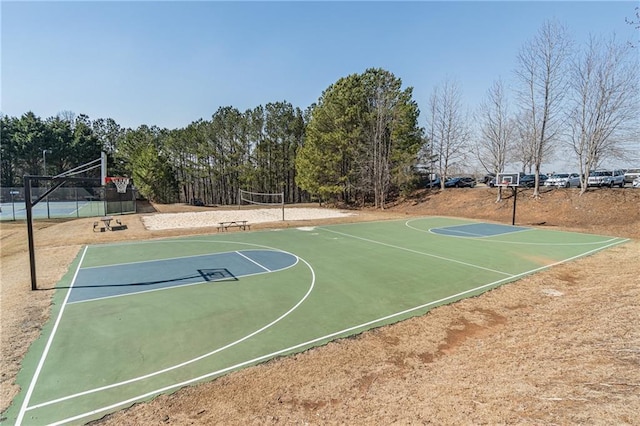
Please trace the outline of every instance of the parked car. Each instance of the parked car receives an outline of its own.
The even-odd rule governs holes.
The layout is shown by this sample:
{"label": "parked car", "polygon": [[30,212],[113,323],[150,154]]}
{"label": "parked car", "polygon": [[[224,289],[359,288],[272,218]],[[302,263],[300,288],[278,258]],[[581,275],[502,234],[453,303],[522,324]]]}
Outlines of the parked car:
{"label": "parked car", "polygon": [[635,179],[640,177],[640,169],[628,169],[624,174],[624,179],[625,183],[632,183]]}
{"label": "parked car", "polygon": [[441,184],[441,179],[438,177],[434,177],[433,179],[427,180],[425,184],[425,188],[440,188]]}
{"label": "parked car", "polygon": [[[533,174],[527,174],[529,175],[524,175],[520,177],[519,184],[519,186],[524,187],[534,187],[535,185],[535,175]],[[539,181],[542,186],[547,179],[548,181],[548,176],[544,174],[540,174],[539,177]]]}
{"label": "parked car", "polygon": [[580,177],[578,173],[558,173],[552,175],[544,182],[544,186],[553,186],[565,188],[576,187],[580,186]]}
{"label": "parked car", "polygon": [[597,170],[591,172],[588,178],[588,186],[611,187],[615,186],[624,187],[624,173],[620,170]]}
{"label": "parked car", "polygon": [[496,175],[493,173],[488,173],[483,177],[482,182],[483,183],[486,185],[491,186],[490,184],[492,180],[493,182],[493,186],[495,186],[495,179]]}
{"label": "parked car", "polygon": [[640,177],[636,178],[632,183],[632,187],[635,188],[640,188]]}
{"label": "parked car", "polygon": [[475,187],[476,183],[475,179],[471,177],[454,177],[445,181],[445,188],[456,187],[456,188],[465,187],[471,187],[471,188]]}

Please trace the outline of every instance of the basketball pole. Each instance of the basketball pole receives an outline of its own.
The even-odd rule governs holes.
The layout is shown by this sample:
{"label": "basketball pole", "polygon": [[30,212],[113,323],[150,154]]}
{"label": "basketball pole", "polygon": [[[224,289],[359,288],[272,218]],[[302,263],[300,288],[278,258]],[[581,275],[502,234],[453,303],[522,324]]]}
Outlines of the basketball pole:
{"label": "basketball pole", "polygon": [[[28,242],[30,267],[31,287],[32,291],[38,290],[37,282],[36,261],[32,209],[42,200],[48,197],[48,195],[69,181],[74,182],[104,182],[104,178],[106,169],[106,155],[103,151],[100,158],[71,169],[55,176],[42,176],[26,175],[23,177],[24,187]],[[32,200],[31,185],[32,180],[40,180],[53,182],[52,186],[50,187],[34,201]],[[96,168],[101,167],[101,178],[79,177],[73,177],[76,175]]]}
{"label": "basketball pole", "polygon": [[514,199],[513,205],[512,222],[512,226],[515,226],[516,211],[517,195],[517,186],[512,186],[512,188]]}
{"label": "basketball pole", "polygon": [[[31,286],[32,291],[37,290],[36,262],[35,255],[35,249],[33,223],[33,219],[32,208],[43,199],[47,198],[49,194],[64,184],[69,178],[63,179],[41,176],[34,176],[26,175],[23,177],[24,181],[25,207],[27,223],[28,243],[30,264]],[[53,185],[34,201],[32,200],[31,189],[31,180],[46,180],[53,181]]]}

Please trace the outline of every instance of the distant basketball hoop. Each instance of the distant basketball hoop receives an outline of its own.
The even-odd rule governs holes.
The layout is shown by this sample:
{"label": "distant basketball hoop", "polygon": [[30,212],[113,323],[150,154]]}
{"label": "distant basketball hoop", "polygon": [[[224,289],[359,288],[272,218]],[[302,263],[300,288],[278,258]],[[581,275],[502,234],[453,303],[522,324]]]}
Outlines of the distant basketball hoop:
{"label": "distant basketball hoop", "polygon": [[106,177],[105,179],[105,183],[112,182],[116,187],[118,193],[126,193],[127,189],[127,185],[128,186],[130,182],[130,178],[126,177]]}
{"label": "distant basketball hoop", "polygon": [[517,194],[517,190],[520,185],[520,173],[506,173],[502,172],[497,174],[496,179],[496,186],[500,188],[511,188],[513,193],[513,206],[512,221],[512,225],[515,225],[516,213]]}
{"label": "distant basketball hoop", "polygon": [[510,187],[514,188],[519,186],[519,182],[520,174],[518,173],[498,173],[496,179],[496,186],[501,187]]}

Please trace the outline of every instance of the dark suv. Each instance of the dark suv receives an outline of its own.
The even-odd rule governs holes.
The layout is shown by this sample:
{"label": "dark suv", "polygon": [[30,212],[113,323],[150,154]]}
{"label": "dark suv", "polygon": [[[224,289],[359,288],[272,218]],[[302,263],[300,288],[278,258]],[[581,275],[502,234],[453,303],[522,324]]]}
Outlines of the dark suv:
{"label": "dark suv", "polygon": [[[535,175],[533,174],[529,174],[527,175],[521,176],[519,180],[519,186],[531,188],[535,186]],[[539,183],[541,187],[548,178],[548,176],[544,174],[540,174],[539,177]]]}
{"label": "dark suv", "polygon": [[476,180],[471,177],[453,177],[444,182],[446,188],[454,187],[458,188],[463,187],[469,187],[473,188],[476,184]]}

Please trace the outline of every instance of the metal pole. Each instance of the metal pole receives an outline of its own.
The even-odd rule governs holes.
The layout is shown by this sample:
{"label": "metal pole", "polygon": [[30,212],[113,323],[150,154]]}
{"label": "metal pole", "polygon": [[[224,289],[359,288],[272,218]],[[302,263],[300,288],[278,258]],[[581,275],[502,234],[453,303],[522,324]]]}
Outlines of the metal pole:
{"label": "metal pole", "polygon": [[[46,159],[46,155],[47,153],[51,153],[53,152],[49,149],[44,149],[43,152],[43,168],[44,168],[43,172],[43,176],[47,176]],[[50,219],[50,208],[48,196],[47,196],[46,200],[47,208],[47,218]]]}
{"label": "metal pole", "polygon": [[14,192],[12,189],[11,194],[12,207],[13,217],[13,221],[15,221],[15,207],[14,196]]}
{"label": "metal pole", "polygon": [[27,220],[28,242],[30,263],[31,285],[32,291],[37,290],[36,268],[35,257],[35,248],[33,234],[31,191],[31,182],[29,178],[25,176],[24,180],[25,190],[25,203]]}
{"label": "metal pole", "polygon": [[512,225],[515,226],[516,211],[517,195],[517,188],[516,186],[512,186],[513,193],[514,197],[513,208],[512,221]]}

